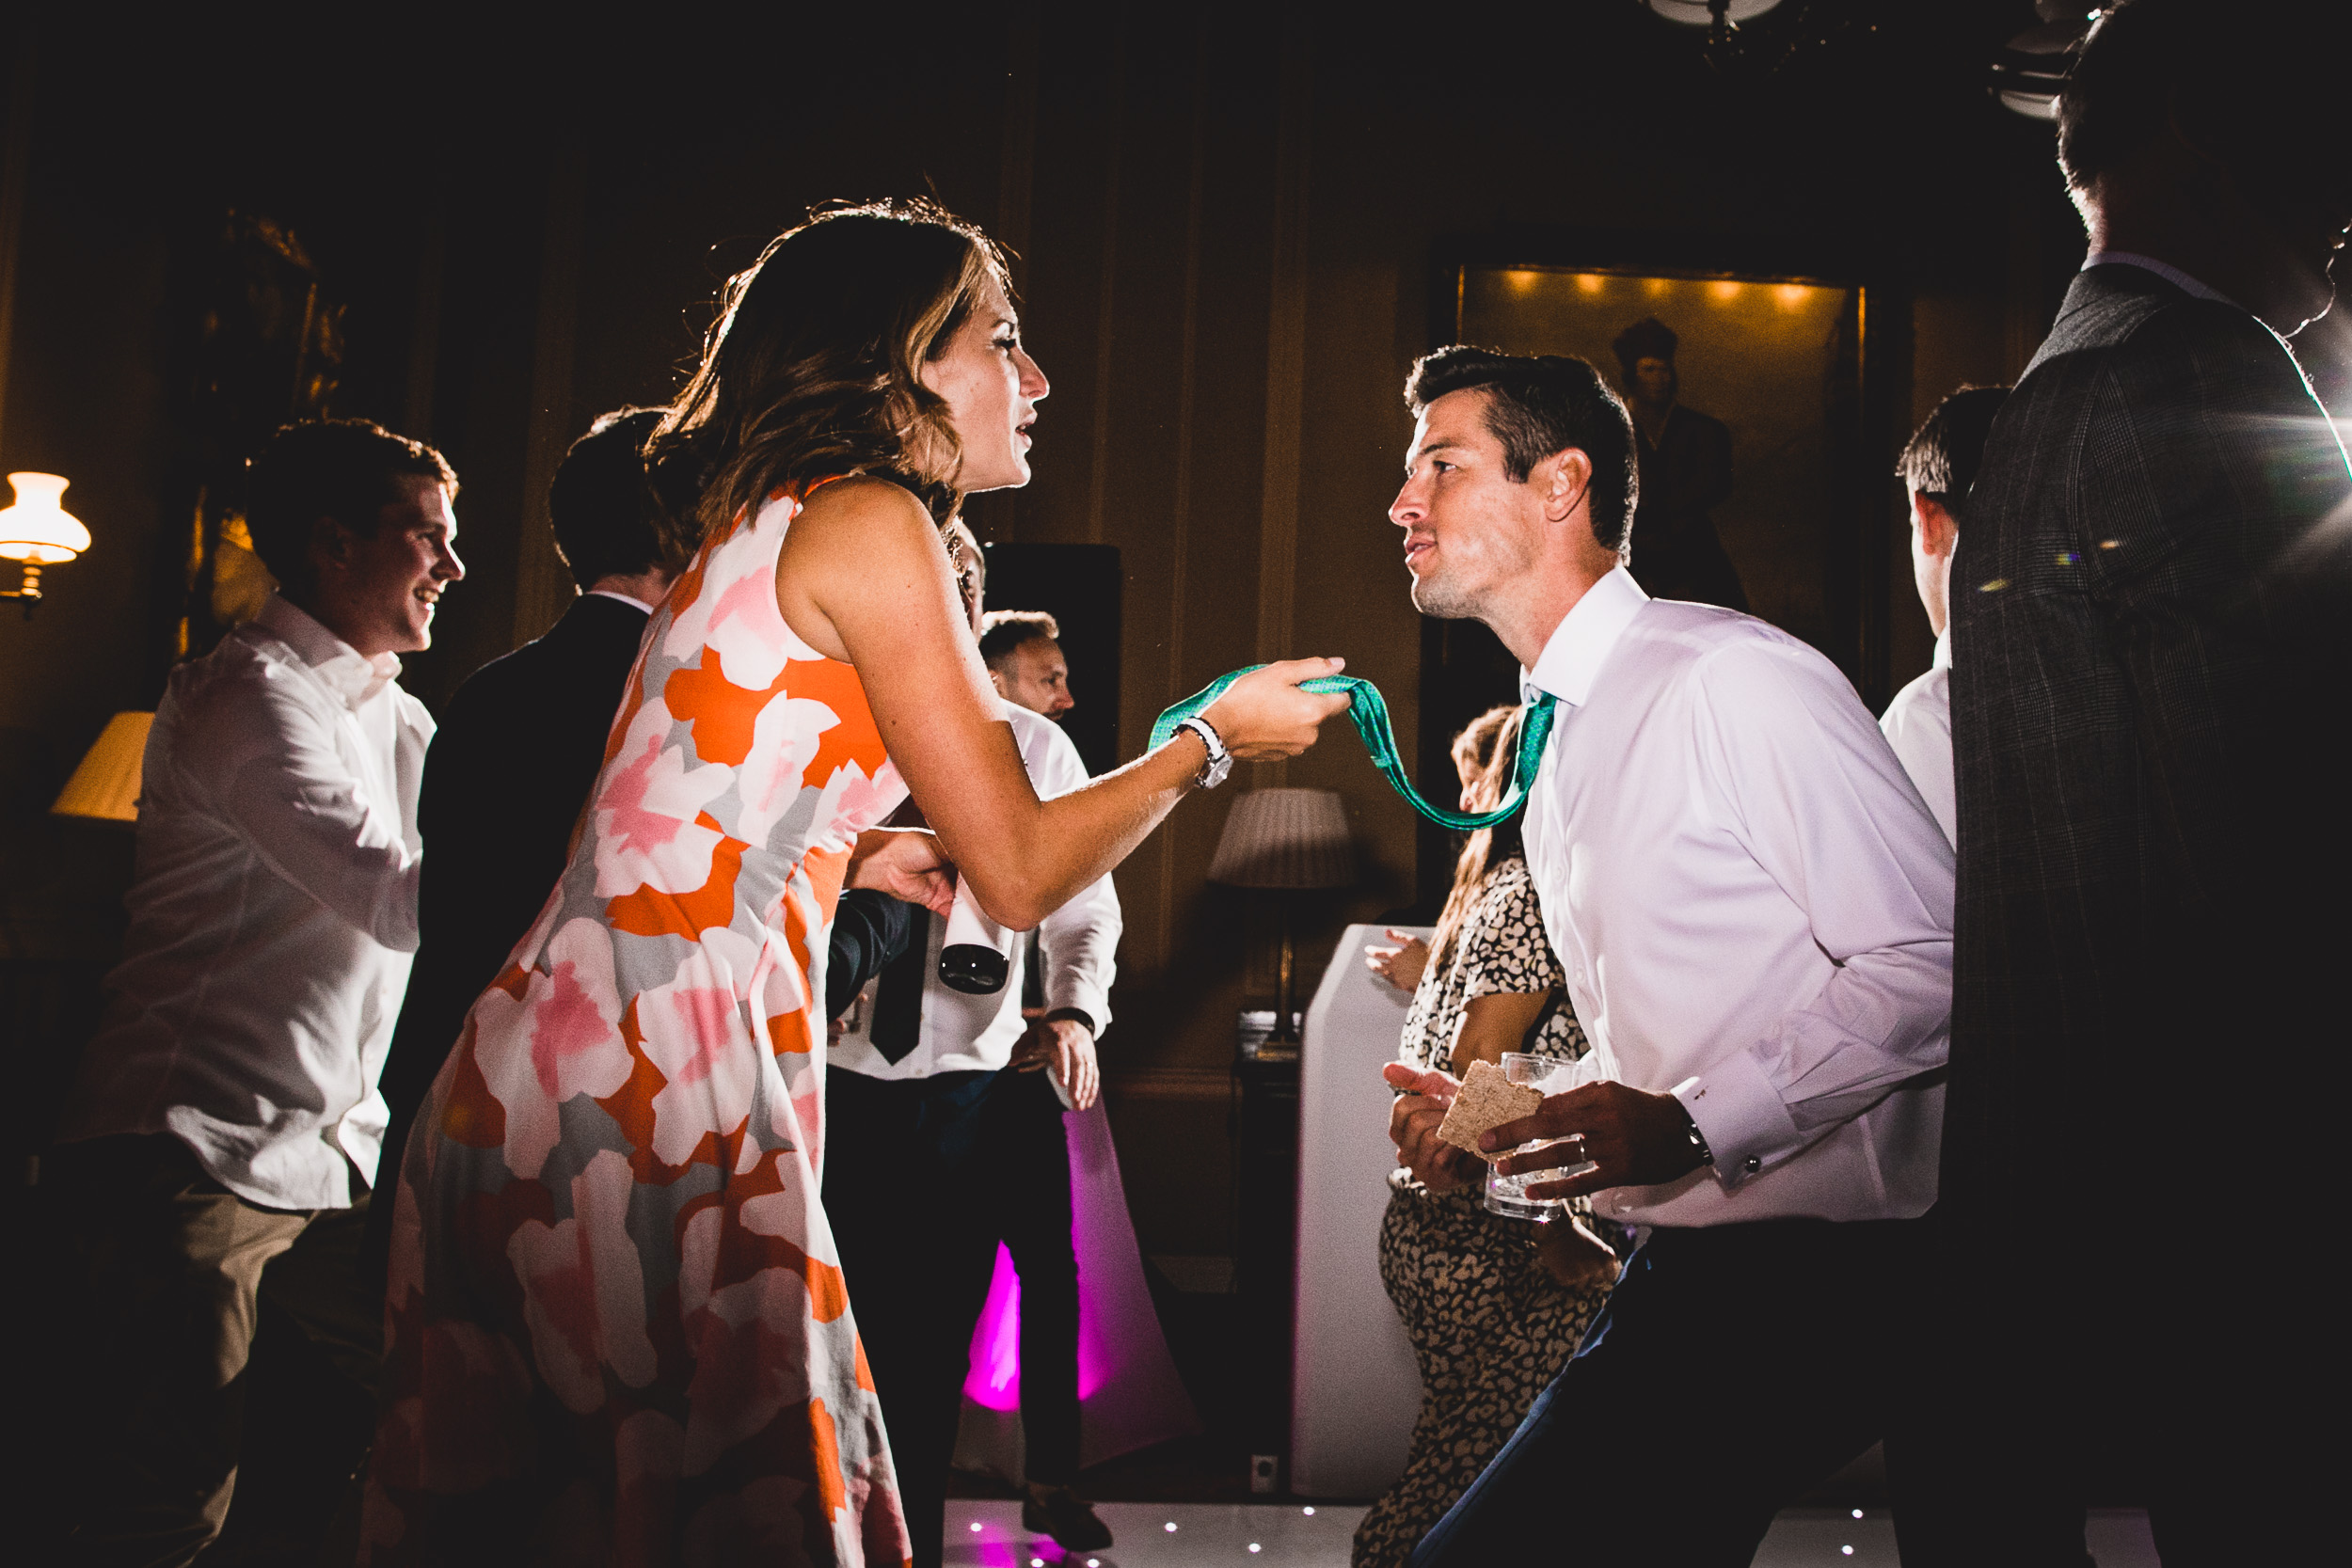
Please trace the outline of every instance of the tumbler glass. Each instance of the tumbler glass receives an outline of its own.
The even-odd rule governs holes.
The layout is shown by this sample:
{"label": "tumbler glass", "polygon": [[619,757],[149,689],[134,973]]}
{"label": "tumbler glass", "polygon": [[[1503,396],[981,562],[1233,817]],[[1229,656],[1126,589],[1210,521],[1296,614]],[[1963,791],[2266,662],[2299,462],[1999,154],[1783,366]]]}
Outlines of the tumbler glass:
{"label": "tumbler glass", "polygon": [[[1504,1175],[1490,1162],[1485,1176],[1483,1205],[1488,1212],[1518,1218],[1547,1219],[1558,1214],[1565,1203],[1561,1199],[1531,1199],[1526,1193],[1527,1185],[1564,1180],[1597,1168],[1596,1162],[1584,1161],[1533,1174],[1518,1176]],[[1565,1089],[1573,1065],[1564,1060],[1524,1053],[1506,1053],[1501,1066],[1508,1082],[1538,1087],[1548,1095]],[[1525,1152],[1554,1143],[1581,1143],[1581,1136],[1569,1139],[1532,1141],[1508,1153]]]}

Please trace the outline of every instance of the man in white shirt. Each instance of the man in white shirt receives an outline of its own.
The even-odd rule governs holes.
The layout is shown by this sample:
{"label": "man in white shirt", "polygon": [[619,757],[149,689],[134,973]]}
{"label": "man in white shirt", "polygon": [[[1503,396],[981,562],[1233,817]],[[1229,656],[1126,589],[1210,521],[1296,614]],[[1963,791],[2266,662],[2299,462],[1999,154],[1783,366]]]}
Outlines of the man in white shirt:
{"label": "man in white shirt", "polygon": [[[1504,1449],[1414,1555],[1418,1568],[1515,1560],[1532,1550],[1601,1562],[1745,1563],[1777,1509],[1882,1435],[1890,1345],[1902,1329],[1910,1221],[1933,1202],[1950,985],[1951,851],[1850,685],[1821,655],[1766,624],[1724,609],[1648,598],[1624,568],[1633,483],[1628,416],[1589,365],[1445,348],[1417,365],[1406,398],[1419,418],[1406,483],[1393,507],[1421,610],[1485,621],[1522,662],[1524,698],[1551,706],[1555,724],[1524,816],[1525,842],[1548,930],[1593,1046],[1569,1090],[1486,1136],[1492,1150],[1544,1137],[1572,1141],[1502,1162],[1509,1174],[1572,1167],[1533,1196],[1591,1195],[1597,1212],[1645,1232],[1601,1320]],[[1424,1180],[1461,1186],[1474,1164],[1433,1139],[1452,1080],[1392,1066],[1401,1158]],[[1563,1503],[1565,1478],[1602,1507]]]}
{"label": "man in white shirt", "polygon": [[[1012,1251],[1021,1275],[1022,1405],[1026,1442],[1025,1526],[1076,1552],[1108,1547],[1111,1534],[1072,1487],[1078,1465],[1077,1291],[1064,1106],[1090,1107],[1101,1084],[1093,1042],[1106,1024],[1122,913],[1108,875],[1045,918],[1034,933],[1013,933],[1008,983],[993,994],[965,994],[940,982],[945,923],[916,910],[911,944],[857,1000],[828,1053],[825,1203],[886,1421],[918,1568],[941,1562],[946,1481],[955,1444],[972,1336],[986,1297],[1000,1240]],[[1009,699],[1002,709],[1035,790],[1044,800],[1083,786],[1090,776],[1060,726]],[[961,520],[952,525],[953,553],[976,636],[981,627],[981,554]],[[1024,1018],[1022,975],[1030,943],[1041,949],[1042,1017]]]}
{"label": "man in white shirt", "polygon": [[1076,705],[1070,691],[1068,664],[1058,642],[1059,626],[1052,615],[1042,611],[1015,610],[990,612],[984,616],[980,635],[981,653],[999,695],[1058,723]]}
{"label": "man in white shirt", "polygon": [[1964,387],[1943,399],[1902,450],[1896,471],[1906,484],[1915,585],[1936,640],[1931,667],[1899,691],[1881,719],[1881,728],[1949,842],[1957,846],[1956,794],[1951,738],[1948,615],[1951,563],[1959,534],[1958,512],[1981,459],[1992,422],[2009,394],[2004,387]]}
{"label": "man in white shirt", "polygon": [[220,1532],[236,1476],[245,1367],[262,1299],[286,1310],[365,1395],[373,1395],[382,1312],[354,1267],[387,1117],[376,1085],[417,943],[418,785],[433,721],[396,683],[400,654],[428,647],[437,601],[464,573],[453,548],[455,476],[438,452],[359,420],[300,423],[279,431],[253,466],[246,518],[258,551],[281,585],[256,619],[170,675],[146,750],[126,951],[42,1176],[64,1204],[87,1273],[89,1326],[103,1347],[103,1448],[81,1467],[94,1484],[77,1541],[95,1562],[186,1563]]}

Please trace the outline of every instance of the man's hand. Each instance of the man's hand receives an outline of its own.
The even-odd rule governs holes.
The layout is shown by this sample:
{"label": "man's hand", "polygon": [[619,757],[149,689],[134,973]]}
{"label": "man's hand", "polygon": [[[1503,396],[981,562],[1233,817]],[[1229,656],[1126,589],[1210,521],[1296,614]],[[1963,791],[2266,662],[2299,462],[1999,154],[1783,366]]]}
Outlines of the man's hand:
{"label": "man's hand", "polygon": [[1594,1161],[1597,1168],[1565,1180],[1530,1183],[1525,1191],[1531,1199],[1567,1198],[1618,1186],[1663,1184],[1697,1168],[1700,1160],[1687,1134],[1691,1120],[1678,1101],[1669,1094],[1647,1092],[1604,1079],[1547,1098],[1535,1114],[1495,1127],[1481,1136],[1481,1147],[1489,1150],[1507,1149],[1533,1140],[1576,1138],[1579,1142],[1554,1145],[1502,1159],[1496,1167],[1505,1175],[1522,1175]]}
{"label": "man's hand", "polygon": [[1022,1071],[1048,1070],[1068,1093],[1073,1110],[1086,1110],[1093,1104],[1100,1090],[1100,1069],[1092,1034],[1084,1024],[1071,1018],[1035,1020],[1011,1053],[1010,1065]]}
{"label": "man's hand", "polygon": [[1398,1149],[1398,1164],[1406,1167],[1417,1180],[1433,1192],[1455,1191],[1478,1179],[1476,1159],[1435,1135],[1460,1085],[1443,1071],[1420,1072],[1402,1063],[1390,1063],[1383,1068],[1384,1080],[1394,1089],[1404,1090],[1392,1106],[1390,1133]]}
{"label": "man's hand", "polygon": [[871,829],[860,834],[850,858],[844,886],[876,890],[944,916],[954,905],[954,873],[944,856],[935,834],[924,829]]}
{"label": "man's hand", "polygon": [[1614,1284],[1621,1271],[1619,1261],[1609,1247],[1588,1230],[1572,1213],[1565,1213],[1545,1223],[1537,1249],[1537,1261],[1557,1283],[1567,1289],[1606,1288]]}
{"label": "man's hand", "polygon": [[1366,963],[1371,972],[1400,990],[1410,992],[1416,990],[1428,962],[1430,950],[1426,941],[1391,928],[1384,934],[1399,945],[1392,947],[1372,945],[1365,948]]}

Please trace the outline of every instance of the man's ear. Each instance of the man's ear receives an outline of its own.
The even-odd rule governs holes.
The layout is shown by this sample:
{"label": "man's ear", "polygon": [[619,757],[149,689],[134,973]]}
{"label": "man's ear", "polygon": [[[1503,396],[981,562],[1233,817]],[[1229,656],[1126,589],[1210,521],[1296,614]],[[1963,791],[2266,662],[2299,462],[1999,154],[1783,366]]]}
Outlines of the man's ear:
{"label": "man's ear", "polygon": [[1000,698],[1009,699],[1009,695],[1006,689],[1006,678],[1002,672],[991,667],[988,671],[990,680]]}
{"label": "man's ear", "polygon": [[348,565],[356,553],[357,536],[332,516],[321,516],[314,522],[310,538],[310,554],[313,566],[319,570]]}
{"label": "man's ear", "polygon": [[1581,449],[1567,448],[1549,458],[1530,477],[1541,485],[1545,517],[1549,522],[1561,523],[1572,516],[1585,499],[1593,474],[1591,459]]}
{"label": "man's ear", "polygon": [[1957,544],[1957,519],[1945,504],[1930,496],[1915,492],[1911,496],[1913,526],[1918,532],[1923,554],[1935,559],[1947,559],[1952,555]]}

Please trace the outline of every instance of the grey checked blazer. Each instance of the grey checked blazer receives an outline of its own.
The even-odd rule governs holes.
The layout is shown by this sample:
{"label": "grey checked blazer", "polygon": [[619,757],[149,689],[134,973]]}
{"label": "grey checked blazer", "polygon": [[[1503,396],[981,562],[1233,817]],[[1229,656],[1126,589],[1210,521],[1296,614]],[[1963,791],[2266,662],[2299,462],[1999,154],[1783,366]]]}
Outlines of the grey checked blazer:
{"label": "grey checked blazer", "polygon": [[[2352,1038],[2352,805],[2347,805],[2343,738],[2352,713],[2352,575],[2345,568],[2352,482],[2342,448],[2285,345],[2248,313],[2191,295],[2142,268],[2108,263],[2077,277],[2050,335],[1999,416],[1963,513],[1952,589],[1958,825],[1955,1004],[1942,1183],[1947,1214],[2141,1233],[2189,1200],[2222,1215],[2303,1212],[2341,1164],[2332,1089],[2319,1127],[2279,1136],[2299,1083],[2316,1099]],[[2252,1128],[2261,1144],[2199,1174],[2199,1163]]]}

